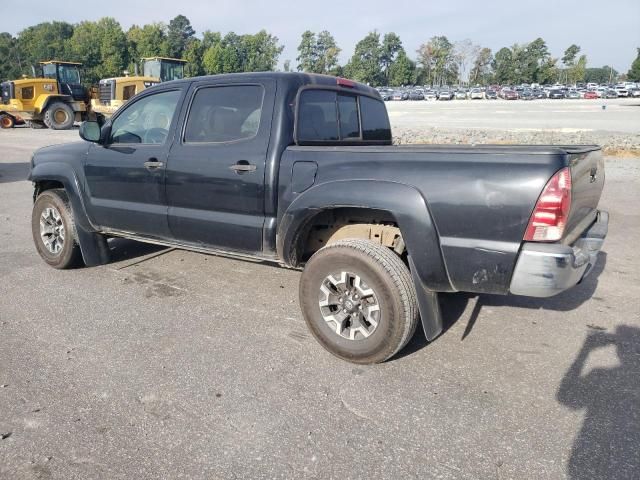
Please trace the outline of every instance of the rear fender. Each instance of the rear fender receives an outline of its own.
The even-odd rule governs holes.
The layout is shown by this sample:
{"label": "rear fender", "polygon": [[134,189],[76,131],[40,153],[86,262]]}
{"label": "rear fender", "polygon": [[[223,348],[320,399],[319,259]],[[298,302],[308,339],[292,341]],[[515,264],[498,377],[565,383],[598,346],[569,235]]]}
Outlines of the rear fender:
{"label": "rear fender", "polygon": [[[31,171],[28,178],[33,182],[54,181],[59,182],[63,185],[70,202],[74,219],[79,244],[84,262],[88,266],[94,266],[109,263],[109,251],[105,237],[99,234],[97,230],[92,224],[87,215],[78,178],[71,166],[63,163],[53,162],[47,162],[35,166]],[[39,191],[35,191],[33,200]]]}
{"label": "rear fender", "polygon": [[454,290],[449,280],[442,255],[437,232],[425,200],[418,190],[411,186],[393,182],[362,180],[344,180],[317,185],[295,198],[283,214],[277,234],[277,248],[279,256],[289,265],[297,265],[300,261],[297,257],[297,245],[309,222],[314,216],[324,210],[347,207],[382,210],[390,213],[398,224],[409,255],[411,272],[415,287],[426,337],[431,341],[442,331],[442,323],[436,292],[449,292]]}

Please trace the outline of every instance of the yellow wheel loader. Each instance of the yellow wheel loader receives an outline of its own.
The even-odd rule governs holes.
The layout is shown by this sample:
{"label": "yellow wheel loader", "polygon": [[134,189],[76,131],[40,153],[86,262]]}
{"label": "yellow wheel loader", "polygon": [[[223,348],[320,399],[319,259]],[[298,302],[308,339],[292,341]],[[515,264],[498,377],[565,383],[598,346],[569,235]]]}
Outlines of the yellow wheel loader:
{"label": "yellow wheel loader", "polygon": [[15,124],[25,121],[29,122],[33,128],[41,128],[46,127],[58,130],[68,129],[72,127],[75,121],[84,121],[88,115],[89,92],[81,83],[79,68],[82,64],[78,63],[53,60],[40,63],[42,70],[42,78],[26,78],[0,83],[1,100],[0,105],[0,128],[12,128]]}
{"label": "yellow wheel loader", "polygon": [[137,75],[137,65],[135,75],[103,79],[99,81],[98,89],[93,95],[91,102],[91,110],[99,114],[109,116],[136,94],[149,87],[158,83],[184,78],[184,70],[185,60],[161,57],[142,58],[143,64],[143,76]]}

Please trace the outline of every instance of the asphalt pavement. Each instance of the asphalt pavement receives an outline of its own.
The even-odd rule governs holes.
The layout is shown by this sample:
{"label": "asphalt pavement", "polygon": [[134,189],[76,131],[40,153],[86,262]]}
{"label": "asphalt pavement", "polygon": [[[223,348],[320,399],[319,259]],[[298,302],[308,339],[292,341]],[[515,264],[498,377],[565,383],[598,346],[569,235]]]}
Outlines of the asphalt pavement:
{"label": "asphalt pavement", "polygon": [[447,328],[440,338],[428,344],[420,331],[396,358],[377,366],[356,366],[339,360],[322,350],[306,329],[296,301],[299,272],[260,264],[150,246],[126,240],[111,241],[112,264],[60,272],[46,266],[36,253],[30,234],[31,186],[26,180],[30,155],[39,146],[75,139],[76,132],[17,129],[0,133],[0,479],[310,478],[459,479],[633,479],[640,473],[640,265],[636,242],[640,239],[640,159],[607,159],[607,182],[600,206],[611,214],[610,233],[593,274],[576,288],[550,299],[454,294],[442,298]]}

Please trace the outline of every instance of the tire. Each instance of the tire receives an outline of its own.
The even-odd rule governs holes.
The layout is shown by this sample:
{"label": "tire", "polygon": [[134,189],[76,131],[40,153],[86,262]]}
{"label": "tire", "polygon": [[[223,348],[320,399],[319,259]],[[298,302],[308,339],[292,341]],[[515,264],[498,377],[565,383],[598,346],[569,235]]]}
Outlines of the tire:
{"label": "tire", "polygon": [[80,248],[77,242],[77,236],[72,212],[66,192],[60,188],[42,192],[37,198],[33,206],[31,223],[33,239],[37,250],[44,261],[51,266],[58,269],[66,269],[81,265],[82,259]]}
{"label": "tire", "polygon": [[9,129],[14,127],[15,125],[15,119],[11,115],[5,114],[0,114],[0,128],[5,129]]}
{"label": "tire", "polygon": [[409,270],[399,257],[388,248],[367,240],[345,239],[328,245],[316,252],[307,263],[301,277],[299,295],[302,312],[308,327],[318,342],[332,354],[344,360],[359,364],[371,364],[383,362],[393,356],[404,347],[414,333],[418,320],[418,311],[416,295]]}
{"label": "tire", "polygon": [[46,110],[44,114],[43,120],[46,126],[54,130],[65,130],[69,129],[74,125],[75,115],[72,108],[68,104],[61,102],[53,102]]}

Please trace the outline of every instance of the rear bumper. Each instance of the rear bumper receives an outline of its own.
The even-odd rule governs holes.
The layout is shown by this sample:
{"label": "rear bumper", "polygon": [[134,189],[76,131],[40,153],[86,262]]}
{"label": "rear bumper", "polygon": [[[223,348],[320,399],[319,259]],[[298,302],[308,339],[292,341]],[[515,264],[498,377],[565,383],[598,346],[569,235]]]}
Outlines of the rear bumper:
{"label": "rear bumper", "polygon": [[511,282],[510,289],[511,294],[535,297],[550,297],[570,288],[577,284],[590,273],[596,263],[598,254],[602,247],[608,230],[608,212],[600,211],[596,220],[576,241],[573,245],[549,244],[528,242],[524,244],[519,255]]}

